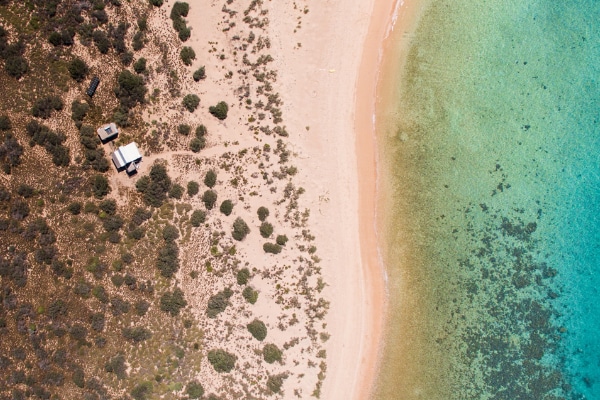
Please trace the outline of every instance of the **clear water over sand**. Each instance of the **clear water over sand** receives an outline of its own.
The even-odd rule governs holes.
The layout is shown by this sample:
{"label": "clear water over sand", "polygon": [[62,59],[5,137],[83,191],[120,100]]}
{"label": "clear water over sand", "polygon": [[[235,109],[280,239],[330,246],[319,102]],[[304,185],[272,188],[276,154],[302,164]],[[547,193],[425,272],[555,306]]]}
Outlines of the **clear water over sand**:
{"label": "clear water over sand", "polygon": [[[412,37],[406,65],[385,79],[396,82],[393,107],[384,112],[380,143],[386,179],[386,222],[381,230],[388,244],[385,254],[390,280],[391,315],[377,399],[600,399],[600,63],[600,1],[586,0],[568,1],[528,0],[512,1],[432,0]],[[401,33],[396,40],[408,40]]]}

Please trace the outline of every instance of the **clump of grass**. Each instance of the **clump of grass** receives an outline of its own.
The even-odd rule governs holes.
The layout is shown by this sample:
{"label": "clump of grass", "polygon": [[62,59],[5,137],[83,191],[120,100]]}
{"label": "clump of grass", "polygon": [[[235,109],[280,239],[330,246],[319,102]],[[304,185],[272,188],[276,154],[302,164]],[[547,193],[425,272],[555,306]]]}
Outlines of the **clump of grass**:
{"label": "clump of grass", "polygon": [[243,290],[242,295],[245,300],[251,304],[255,304],[258,298],[258,291],[256,291],[252,286],[248,286]]}

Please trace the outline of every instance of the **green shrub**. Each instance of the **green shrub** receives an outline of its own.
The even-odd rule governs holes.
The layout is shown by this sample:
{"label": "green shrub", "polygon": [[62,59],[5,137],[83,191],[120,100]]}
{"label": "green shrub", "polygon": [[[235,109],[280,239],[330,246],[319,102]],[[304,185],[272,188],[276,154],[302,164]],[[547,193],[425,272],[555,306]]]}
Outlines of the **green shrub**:
{"label": "green shrub", "polygon": [[173,292],[165,292],[161,297],[160,302],[160,306],[161,310],[169,314],[174,317],[179,315],[181,309],[188,305],[186,300],[185,300],[183,292],[179,288],[175,288]]}
{"label": "green shrub", "polygon": [[274,344],[266,344],[263,348],[262,352],[264,360],[268,363],[271,364],[277,361],[277,362],[281,362],[282,358],[282,351]]}
{"label": "green shrub", "polygon": [[257,213],[260,221],[264,222],[269,215],[269,211],[266,207],[262,207],[262,206],[258,208]]}
{"label": "green shrub", "polygon": [[203,203],[204,201],[205,207],[209,210],[211,210],[214,206],[216,202],[217,198],[217,194],[215,191],[211,190],[206,190],[203,195],[202,198]]}
{"label": "green shrub", "polygon": [[136,184],[136,189],[143,193],[143,198],[146,204],[155,207],[160,207],[166,199],[167,195],[172,185],[171,180],[167,173],[166,167],[161,164],[155,163],[151,168],[149,175],[141,177]]}
{"label": "green shrub", "polygon": [[177,129],[179,134],[181,134],[187,136],[191,133],[191,128],[189,125],[185,124],[180,124]]}
{"label": "green shrub", "polygon": [[207,358],[213,367],[217,372],[229,372],[235,367],[235,363],[237,358],[234,354],[229,353],[222,349],[213,349],[208,352]]}
{"label": "green shrub", "polygon": [[275,254],[279,254],[281,252],[282,248],[279,244],[273,243],[264,243],[263,248],[263,250],[267,253]]}
{"label": "green shrub", "polygon": [[140,300],[135,303],[134,307],[137,315],[140,316],[144,316],[147,312],[149,308],[150,304],[146,301],[144,300]]}
{"label": "green shrub", "polygon": [[239,216],[234,222],[233,224],[233,228],[232,235],[235,240],[242,241],[247,235],[250,231],[250,229],[248,225]]}
{"label": "green shrub", "polygon": [[200,152],[200,150],[204,149],[206,145],[206,142],[204,138],[193,138],[190,142],[190,150],[196,153]]}
{"label": "green shrub", "polygon": [[220,206],[220,212],[227,216],[229,216],[231,213],[233,209],[233,204],[231,200],[226,200],[222,202]]}
{"label": "green shrub", "polygon": [[205,222],[206,217],[206,213],[204,211],[200,210],[195,210],[192,214],[190,220],[192,226],[194,227],[198,227]]}
{"label": "green shrub", "polygon": [[39,118],[46,119],[50,118],[53,111],[59,111],[63,109],[64,105],[62,99],[58,96],[49,96],[40,99],[35,102],[32,108],[32,115]]}
{"label": "green shrub", "polygon": [[169,191],[169,197],[173,198],[178,199],[178,200],[182,198],[184,191],[183,187],[181,185],[177,184],[173,184],[170,190]]}
{"label": "green shrub", "polygon": [[29,198],[33,197],[36,191],[33,187],[23,183],[18,186],[17,190],[17,194],[24,198]]}
{"label": "green shrub", "polygon": [[108,180],[104,175],[97,174],[91,177],[90,182],[94,196],[97,198],[102,198],[106,196],[111,190]]}
{"label": "green shrub", "polygon": [[281,374],[280,375],[270,376],[269,377],[267,381],[267,386],[270,391],[274,393],[279,393],[283,384],[283,381],[286,376]]}
{"label": "green shrub", "polygon": [[163,229],[162,234],[164,240],[168,242],[171,242],[179,238],[179,231],[176,226],[175,226],[171,224],[167,224]]}
{"label": "green shrub", "polygon": [[179,267],[179,261],[178,257],[179,251],[178,247],[176,243],[171,241],[167,241],[161,249],[160,247],[156,265],[161,273],[161,275],[165,277],[170,278],[178,271]]}
{"label": "green shrub", "polygon": [[110,361],[105,364],[105,371],[109,373],[114,373],[118,379],[124,379],[128,376],[126,371],[127,369],[125,362],[125,358],[123,354],[118,354],[111,358]]}
{"label": "green shrub", "polygon": [[209,318],[216,318],[217,315],[225,310],[229,304],[229,299],[233,294],[230,288],[226,288],[222,291],[221,291],[210,297],[207,305],[207,309],[206,313]]}
{"label": "green shrub", "polygon": [[85,384],[85,374],[82,368],[75,368],[74,372],[73,373],[72,379],[76,386],[80,387],[78,388],[83,388]]}
{"label": "green shrub", "polygon": [[18,80],[22,77],[29,71],[29,67],[28,63],[24,57],[19,55],[15,56],[12,56],[6,59],[5,64],[5,69],[8,74]]}
{"label": "green shrub", "polygon": [[209,107],[209,112],[214,116],[220,120],[224,120],[227,118],[228,110],[228,105],[224,101],[220,101],[217,105]]}
{"label": "green shrub", "polygon": [[188,94],[183,98],[182,103],[185,108],[190,112],[192,112],[196,110],[199,105],[200,101],[199,97],[195,94]]}
{"label": "green shrub", "polygon": [[81,211],[82,207],[81,203],[79,202],[73,202],[72,204],[71,202],[67,208],[67,210],[73,215],[79,215]]}
{"label": "green shrub", "polygon": [[273,232],[273,225],[268,222],[263,222],[260,227],[259,229],[262,237],[265,238],[266,238],[270,237]]}
{"label": "green shrub", "polygon": [[190,47],[186,46],[184,46],[180,52],[180,56],[184,64],[188,66],[192,64],[192,62],[196,57],[195,51]]}
{"label": "green shrub", "polygon": [[145,72],[146,70],[147,65],[147,61],[144,57],[140,58],[133,64],[134,71],[139,74]]}
{"label": "green shrub", "polygon": [[149,0],[150,4],[156,7],[159,7],[163,5],[163,0]]}
{"label": "green shrub", "polygon": [[194,81],[198,82],[199,81],[206,78],[205,68],[206,67],[202,66],[196,70],[193,74],[193,77]]}
{"label": "green shrub", "polygon": [[243,268],[237,272],[237,277],[236,275],[237,283],[240,285],[246,285],[250,277],[250,272],[247,268]]}
{"label": "green shrub", "polygon": [[150,339],[152,336],[152,332],[145,328],[141,327],[136,327],[134,328],[123,328],[122,332],[125,339],[130,340],[137,343]]}
{"label": "green shrub", "polygon": [[199,193],[199,185],[198,183],[194,181],[190,181],[187,185],[187,192],[189,196],[193,196]]}
{"label": "green shrub", "polygon": [[93,30],[92,36],[94,43],[101,54],[107,54],[111,47],[111,43],[107,35],[104,31],[99,30],[95,30],[94,32]]}
{"label": "green shrub", "polygon": [[[81,128],[81,125],[89,110],[89,105],[85,102],[80,102],[77,100],[73,100],[71,108],[71,117],[78,127]],[[96,142],[97,136],[82,136],[80,140],[84,140],[84,138],[93,138],[95,145],[94,143],[93,149],[95,149],[97,145]]]}
{"label": "green shrub", "polygon": [[[152,393],[152,384],[149,382],[144,382],[135,386],[133,390],[131,391],[131,395],[134,400],[147,400]],[[159,6],[162,5],[162,0],[150,0],[152,4]],[[155,3],[159,3],[158,5]]]}
{"label": "green shrub", "polygon": [[123,70],[119,75],[117,80],[118,82],[118,86],[115,90],[115,94],[120,103],[120,106],[126,111],[134,107],[139,103],[144,103],[147,90],[144,80],[140,75],[134,74],[127,70]]}
{"label": "green shrub", "polygon": [[100,202],[99,207],[99,209],[109,215],[115,215],[117,211],[117,204],[115,200],[111,199],[107,199]]}
{"label": "green shrub", "polygon": [[197,399],[201,398],[204,394],[204,390],[201,384],[197,381],[192,381],[190,382],[189,382],[186,388],[186,393],[189,399]]}
{"label": "green shrub", "polygon": [[197,138],[201,138],[205,136],[208,132],[206,126],[202,124],[198,126],[195,131],[195,134]]}
{"label": "green shrub", "polygon": [[267,329],[265,324],[261,321],[257,319],[254,319],[251,323],[247,324],[247,328],[254,338],[260,341],[262,341],[266,338],[267,334]]}
{"label": "green shrub", "polygon": [[[10,118],[6,115],[0,115],[0,131],[7,131],[12,129],[12,124]],[[198,132],[198,130],[195,131]]]}
{"label": "green shrub", "polygon": [[217,175],[215,171],[211,169],[206,174],[204,179],[204,183],[207,187],[212,188],[215,186],[217,178]]}
{"label": "green shrub", "polygon": [[246,286],[242,292],[242,296],[245,298],[248,303],[253,304],[258,300],[258,291],[256,290],[251,286]]}
{"label": "green shrub", "polygon": [[70,75],[72,79],[76,80],[78,82],[82,82],[86,78],[88,73],[89,73],[89,69],[87,65],[83,60],[79,58],[75,58],[69,62],[67,67]]}
{"label": "green shrub", "polygon": [[287,243],[288,239],[286,235],[278,235],[276,239],[277,246],[278,245],[283,246]]}

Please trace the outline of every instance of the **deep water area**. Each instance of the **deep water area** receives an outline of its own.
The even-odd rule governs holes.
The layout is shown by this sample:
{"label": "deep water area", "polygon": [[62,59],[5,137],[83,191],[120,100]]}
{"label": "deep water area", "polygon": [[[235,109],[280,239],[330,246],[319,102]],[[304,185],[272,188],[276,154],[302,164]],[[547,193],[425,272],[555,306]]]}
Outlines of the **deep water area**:
{"label": "deep water area", "polygon": [[433,0],[422,16],[411,41],[405,65],[390,78],[397,84],[393,109],[384,116],[387,131],[382,134],[384,171],[391,182],[387,212],[391,215],[383,229],[387,241],[386,262],[390,279],[391,318],[377,398],[480,399],[600,399],[600,96],[600,1],[584,0],[559,2],[544,0],[499,1]]}

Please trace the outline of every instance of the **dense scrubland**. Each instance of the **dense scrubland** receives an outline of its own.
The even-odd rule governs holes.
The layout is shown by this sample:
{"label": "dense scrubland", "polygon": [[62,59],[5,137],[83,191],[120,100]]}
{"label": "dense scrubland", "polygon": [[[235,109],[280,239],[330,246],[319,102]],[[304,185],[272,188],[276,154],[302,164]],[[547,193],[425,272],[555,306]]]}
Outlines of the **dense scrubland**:
{"label": "dense scrubland", "polygon": [[[234,73],[228,70],[220,79],[237,82],[227,101],[202,104],[199,86],[209,78],[206,66],[193,64],[199,56],[186,42],[194,35],[186,20],[191,6],[184,2],[99,0],[84,2],[69,0],[0,1],[0,85],[3,89],[0,105],[0,398],[136,398],[253,398],[318,396],[326,373],[325,352],[321,346],[329,337],[322,320],[328,307],[315,246],[307,223],[310,213],[299,201],[304,190],[293,182],[296,173],[283,120],[280,95],[274,91],[277,72],[268,68],[270,42],[265,32],[268,11],[259,0],[223,3],[223,31],[233,45],[201,57],[240,68]],[[134,139],[145,153],[149,165],[134,178],[116,172],[107,152]],[[225,141],[212,137],[207,125],[234,119],[246,130],[247,139]],[[122,131],[114,144],[101,144],[95,129],[113,120]],[[272,306],[270,323],[261,320],[252,310],[269,297]],[[92,99],[84,94],[92,75],[101,77],[100,89]],[[156,34],[161,18],[169,21],[169,34]],[[256,248],[264,266],[252,265]],[[176,117],[161,118],[163,110],[174,110]],[[306,394],[304,379],[314,388]]]}

